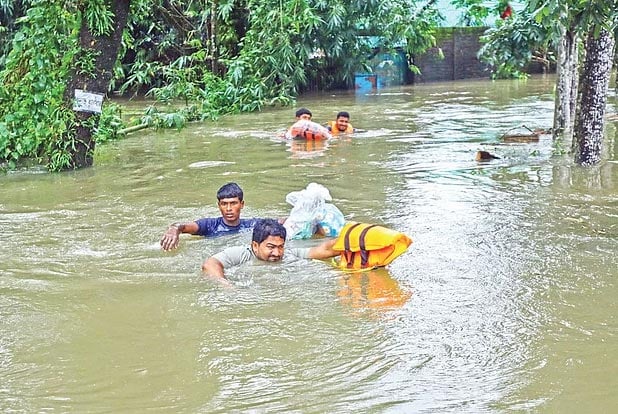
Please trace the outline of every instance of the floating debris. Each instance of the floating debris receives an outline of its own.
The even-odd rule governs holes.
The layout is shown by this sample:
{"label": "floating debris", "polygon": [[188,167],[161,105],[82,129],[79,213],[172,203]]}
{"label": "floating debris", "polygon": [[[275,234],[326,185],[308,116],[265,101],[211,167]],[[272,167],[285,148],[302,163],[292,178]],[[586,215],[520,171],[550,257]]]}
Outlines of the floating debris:
{"label": "floating debris", "polygon": [[475,159],[477,160],[475,161],[488,161],[494,159],[499,159],[501,158],[497,156],[492,154],[487,151],[477,151]]}
{"label": "floating debris", "polygon": [[[547,135],[552,133],[551,129],[547,129],[537,128],[533,130],[524,125],[520,127],[512,128],[503,134],[500,138],[503,142],[512,143],[524,143],[539,142],[540,135]],[[511,132],[522,128],[524,128],[529,132]]]}

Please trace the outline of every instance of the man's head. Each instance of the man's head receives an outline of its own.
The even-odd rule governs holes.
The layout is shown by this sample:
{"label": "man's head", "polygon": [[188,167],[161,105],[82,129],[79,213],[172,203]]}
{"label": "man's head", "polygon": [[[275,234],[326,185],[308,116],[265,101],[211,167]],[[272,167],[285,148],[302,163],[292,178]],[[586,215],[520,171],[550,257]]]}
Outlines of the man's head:
{"label": "man's head", "polygon": [[342,111],[337,114],[336,119],[336,127],[339,131],[343,132],[347,130],[349,123],[350,115],[348,112]]}
{"label": "man's head", "polygon": [[312,113],[306,108],[301,108],[297,110],[295,114],[297,120],[298,119],[311,120],[312,116]]}
{"label": "man's head", "polygon": [[261,260],[274,262],[279,261],[283,258],[285,241],[287,234],[285,227],[276,220],[272,219],[259,219],[255,225],[253,231],[251,247],[253,252],[257,258]]}
{"label": "man's head", "polygon": [[217,199],[220,200],[226,198],[237,198],[241,201],[243,201],[243,191],[237,183],[231,182],[220,187],[217,193]]}
{"label": "man's head", "polygon": [[239,185],[235,183],[228,183],[221,187],[217,192],[218,206],[224,221],[228,225],[235,226],[239,224],[240,220],[240,213],[243,207],[244,207],[243,192]]}

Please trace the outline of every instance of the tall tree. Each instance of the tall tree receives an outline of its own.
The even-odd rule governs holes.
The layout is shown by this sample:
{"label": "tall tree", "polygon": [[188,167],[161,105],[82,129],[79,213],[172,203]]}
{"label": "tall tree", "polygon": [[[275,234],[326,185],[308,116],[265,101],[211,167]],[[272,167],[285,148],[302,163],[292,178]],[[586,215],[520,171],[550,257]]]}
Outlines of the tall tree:
{"label": "tall tree", "polygon": [[578,35],[573,28],[560,27],[560,39],[558,40],[556,69],[557,73],[554,117],[553,126],[554,136],[561,133],[571,138],[576,110],[576,105],[578,76]]}
{"label": "tall tree", "polygon": [[[154,126],[180,127],[190,120],[212,119],[222,114],[257,110],[266,105],[291,104],[299,92],[311,85],[321,89],[350,86],[355,71],[363,70],[376,46],[387,52],[402,44],[409,55],[418,54],[435,43],[433,31],[440,17],[434,0],[190,0],[133,0],[127,22],[129,0],[22,0],[28,4],[27,17],[19,20],[5,68],[0,75],[0,164],[13,168],[22,158],[33,158],[55,170],[91,165],[94,142],[113,136],[111,128],[102,133],[101,124],[108,125],[110,105],[104,105],[102,117],[90,112],[71,110],[76,90],[103,95],[112,87],[121,92],[146,92],[160,102],[185,101],[185,106],[170,113],[158,112],[154,106],[147,109],[142,121]],[[113,67],[121,39],[124,56],[122,65]],[[109,82],[112,67],[116,76]],[[128,30],[121,36],[126,21]]]}
{"label": "tall tree", "polygon": [[613,33],[603,28],[599,30],[593,26],[589,32],[586,44],[586,56],[580,82],[580,93],[574,130],[575,162],[587,166],[597,164],[601,159],[602,146],[604,135],[604,118],[607,100],[607,93],[613,60],[615,42]]}
{"label": "tall tree", "polygon": [[[612,34],[618,20],[618,1],[590,2],[578,0],[528,0],[528,7],[533,12],[536,21],[542,24],[555,40],[558,52],[558,72],[556,92],[556,103],[554,115],[554,136],[561,133],[564,138],[571,141],[571,145],[575,150],[575,162],[584,165],[593,165],[601,160],[604,124],[603,116],[607,99],[607,91],[612,65],[614,43]],[[586,59],[582,67],[578,62],[579,46],[583,37],[587,38],[584,51]]]}
{"label": "tall tree", "polygon": [[129,0],[30,0],[24,16],[16,21],[17,30],[12,37],[11,50],[6,57],[6,66],[0,74],[0,162],[12,169],[24,158],[32,158],[47,165],[50,170],[60,170],[91,165],[94,146],[91,133],[101,131],[101,116],[74,110],[75,89],[105,94],[108,88],[129,11]]}
{"label": "tall tree", "polygon": [[[81,3],[79,12],[83,16],[78,40],[83,52],[76,59],[81,62],[76,66],[65,93],[66,104],[70,107],[74,104],[76,90],[103,95],[107,93],[121,46],[122,34],[127,22],[130,4],[130,0],[113,0],[110,11],[103,2],[92,1]],[[93,162],[93,153],[95,145],[93,134],[98,125],[98,113],[77,109],[73,144],[70,161],[66,167],[71,168],[78,168],[91,166]],[[59,143],[64,146],[67,142]]]}

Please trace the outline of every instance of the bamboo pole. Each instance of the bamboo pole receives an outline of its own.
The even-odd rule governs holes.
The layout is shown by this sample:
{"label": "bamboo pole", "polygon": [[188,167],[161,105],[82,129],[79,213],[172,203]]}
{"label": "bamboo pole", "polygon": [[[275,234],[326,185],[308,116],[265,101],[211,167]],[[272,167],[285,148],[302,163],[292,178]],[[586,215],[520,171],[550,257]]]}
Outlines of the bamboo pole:
{"label": "bamboo pole", "polygon": [[148,124],[144,123],[145,124],[141,124],[133,126],[118,130],[117,134],[120,135],[125,135],[129,133],[134,132],[139,130],[144,129],[148,127]]}

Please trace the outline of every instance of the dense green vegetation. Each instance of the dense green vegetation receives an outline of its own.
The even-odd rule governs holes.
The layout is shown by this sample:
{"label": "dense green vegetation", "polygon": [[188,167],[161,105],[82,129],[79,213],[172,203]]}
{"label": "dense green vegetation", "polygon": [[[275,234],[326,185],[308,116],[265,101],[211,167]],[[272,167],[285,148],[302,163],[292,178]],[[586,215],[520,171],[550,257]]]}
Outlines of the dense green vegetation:
{"label": "dense green vegetation", "polygon": [[[211,119],[226,113],[258,110],[265,105],[289,105],[300,91],[311,86],[323,89],[350,86],[354,70],[361,68],[373,51],[366,36],[380,36],[382,48],[388,49],[404,38],[409,52],[419,52],[433,44],[432,32],[439,16],[430,1],[261,0],[188,1],[150,0],[133,0],[128,24],[123,39],[123,49],[109,89],[125,94],[139,93],[157,99],[157,106],[148,109],[143,120],[155,126],[180,127],[189,121]],[[75,120],[65,99],[65,89],[74,68],[83,71],[92,70],[92,52],[80,47],[77,40],[80,26],[84,20],[91,32],[107,35],[114,18],[110,11],[112,0],[59,1],[24,0],[20,2],[5,2],[2,45],[4,69],[1,75],[3,86],[0,107],[0,160],[6,160],[11,168],[23,157],[35,157],[55,171],[68,167],[72,140],[70,132]],[[118,118],[107,108],[102,123],[94,116],[93,131],[98,142],[113,138]],[[172,112],[164,104],[174,104]]]}
{"label": "dense green vegetation", "polygon": [[[159,127],[181,127],[189,121],[214,119],[224,114],[258,110],[267,105],[289,105],[303,90],[351,87],[354,72],[363,69],[378,47],[382,52],[402,44],[408,56],[418,55],[435,44],[434,31],[441,17],[435,0],[131,0],[129,18],[124,29],[121,48],[106,92],[151,97],[154,103],[137,122]],[[85,148],[91,152],[95,143],[115,138],[122,123],[118,106],[105,104],[102,113],[80,118],[72,109],[71,84],[76,78],[97,80],[101,73],[95,65],[102,51],[83,43],[84,34],[97,38],[110,37],[116,26],[115,6],[126,0],[0,0],[0,164],[12,169],[24,158],[36,159],[53,171],[84,166],[73,158],[83,140],[75,130],[85,127],[95,140]],[[488,31],[481,57],[493,66],[497,77],[522,76],[525,66],[533,59],[552,61],[560,27],[576,23],[587,29],[597,18],[609,29],[616,20],[615,1],[590,4],[584,1],[530,0],[528,11],[517,13],[502,20],[496,17],[509,5],[507,0],[499,0],[492,4],[479,0],[451,0],[466,11],[462,24],[480,25],[497,18],[497,26]]]}
{"label": "dense green vegetation", "polygon": [[[15,22],[22,28],[14,36],[12,49],[6,58],[0,91],[0,159],[7,159],[11,167],[22,157],[42,157],[45,153],[50,158],[49,162],[53,164],[58,154],[52,149],[58,140],[62,140],[72,123],[72,112],[61,104],[73,56],[79,52],[77,43],[68,41],[79,27],[74,15],[58,4],[51,4],[46,7],[34,7],[28,10],[26,14]],[[49,19],[50,14],[58,16],[58,19]]]}
{"label": "dense green vegetation", "polygon": [[554,47],[545,28],[535,21],[530,12],[523,10],[510,18],[499,21],[497,25],[488,29],[480,39],[484,44],[479,52],[480,59],[488,64],[493,68],[492,77],[497,79],[504,78],[527,78],[526,68],[533,61],[542,62],[548,69],[551,64],[555,63]]}

